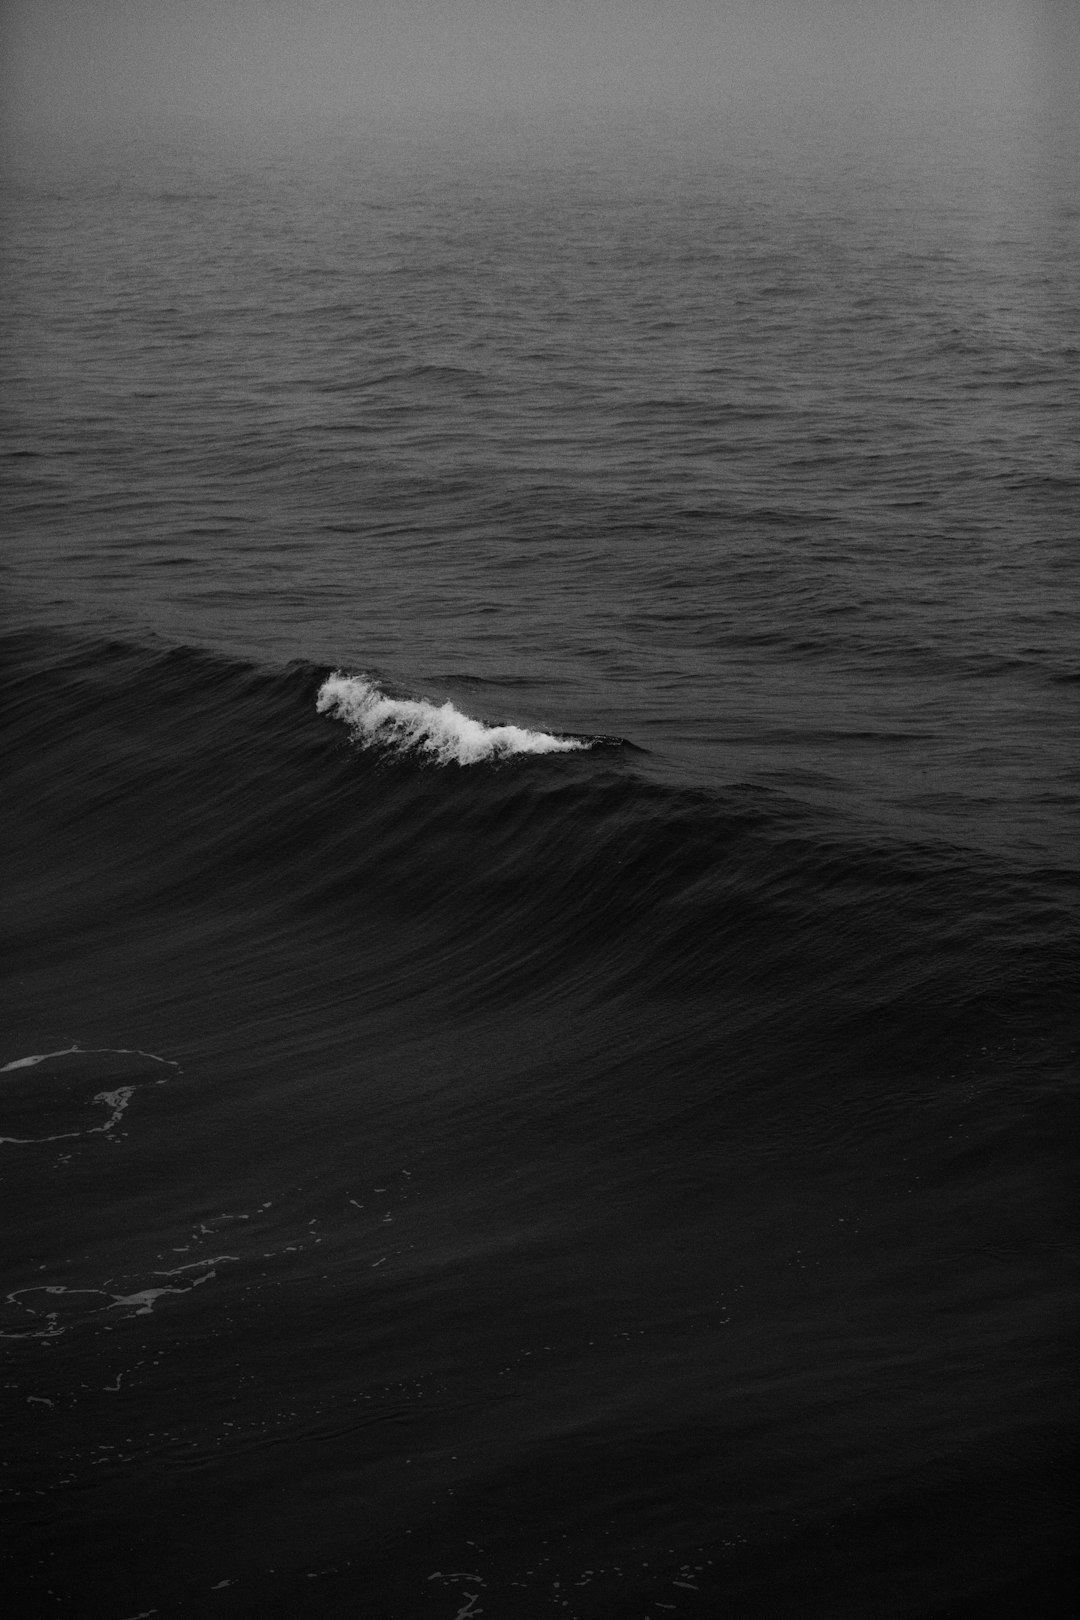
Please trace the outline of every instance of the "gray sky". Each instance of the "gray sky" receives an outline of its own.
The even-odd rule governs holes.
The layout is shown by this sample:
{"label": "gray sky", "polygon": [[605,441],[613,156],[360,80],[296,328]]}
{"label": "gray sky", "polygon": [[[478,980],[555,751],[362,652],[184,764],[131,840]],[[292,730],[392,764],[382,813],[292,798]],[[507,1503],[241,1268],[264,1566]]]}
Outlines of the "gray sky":
{"label": "gray sky", "polygon": [[831,104],[860,100],[908,107],[1031,99],[1049,86],[1066,95],[1077,67],[1077,0],[3,0],[3,93],[9,132],[114,124],[160,126],[174,118],[242,121],[342,114],[492,114],[689,106],[705,113],[806,101]]}

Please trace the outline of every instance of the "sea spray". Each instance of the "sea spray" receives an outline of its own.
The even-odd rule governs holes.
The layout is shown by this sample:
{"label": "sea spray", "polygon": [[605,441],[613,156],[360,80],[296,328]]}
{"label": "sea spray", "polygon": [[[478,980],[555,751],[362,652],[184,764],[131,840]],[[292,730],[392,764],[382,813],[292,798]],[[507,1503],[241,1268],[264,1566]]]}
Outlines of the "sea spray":
{"label": "sea spray", "polygon": [[572,752],[590,747],[590,740],[535,731],[512,725],[489,726],[459,711],[448,701],[439,706],[422,700],[391,698],[367,678],[337,671],[325,680],[317,697],[317,710],[345,721],[359,743],[398,752],[429,755],[441,764],[469,765],[516,755]]}

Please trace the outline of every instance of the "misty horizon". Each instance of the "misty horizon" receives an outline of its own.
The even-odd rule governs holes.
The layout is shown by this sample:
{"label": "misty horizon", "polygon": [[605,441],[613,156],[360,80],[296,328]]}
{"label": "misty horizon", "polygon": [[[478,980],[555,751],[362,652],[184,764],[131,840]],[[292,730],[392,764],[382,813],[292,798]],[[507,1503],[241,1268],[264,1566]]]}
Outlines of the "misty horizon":
{"label": "misty horizon", "polygon": [[552,1],[527,7],[500,0],[455,0],[444,6],[424,0],[393,6],[372,0],[322,0],[305,7],[288,0],[238,0],[223,5],[73,4],[72,0],[16,1],[5,9],[3,85],[8,142],[122,131],[148,135],[188,124],[256,128],[299,121],[368,120],[444,123],[675,115],[718,120],[810,112],[836,118],[846,112],[968,115],[972,112],[1072,106],[1078,33],[1074,10],[1060,0],[948,0],[944,5],[778,0],[678,0],[664,7],[647,0]]}

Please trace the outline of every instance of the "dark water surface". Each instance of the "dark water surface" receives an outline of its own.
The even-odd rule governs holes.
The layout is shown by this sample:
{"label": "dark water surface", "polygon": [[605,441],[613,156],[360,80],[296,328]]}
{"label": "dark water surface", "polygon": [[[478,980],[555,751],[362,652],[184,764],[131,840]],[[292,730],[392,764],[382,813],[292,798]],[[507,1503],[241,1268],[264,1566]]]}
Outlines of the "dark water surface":
{"label": "dark water surface", "polygon": [[3,751],[5,1009],[0,1048],[0,1194],[4,1209],[5,1591],[20,1614],[446,1617],[959,1616],[1056,1613],[1072,1542],[1074,1178],[1080,949],[1079,200],[1072,127],[1012,108],[914,128],[886,115],[731,129],[667,123],[434,140],[382,131],[227,147],[200,136],[16,166],[5,181]]}

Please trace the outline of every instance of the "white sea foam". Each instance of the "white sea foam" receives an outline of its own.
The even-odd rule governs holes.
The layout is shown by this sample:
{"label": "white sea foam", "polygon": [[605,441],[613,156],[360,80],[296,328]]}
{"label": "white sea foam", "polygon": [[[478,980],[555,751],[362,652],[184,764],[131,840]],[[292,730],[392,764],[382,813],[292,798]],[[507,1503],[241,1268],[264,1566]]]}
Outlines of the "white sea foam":
{"label": "white sea foam", "polygon": [[[164,1285],[138,1287],[129,1292],[116,1292],[111,1278],[99,1287],[74,1288],[61,1284],[37,1284],[9,1292],[2,1303],[12,1308],[8,1315],[16,1324],[13,1332],[6,1321],[0,1320],[0,1340],[53,1339],[75,1327],[82,1327],[89,1318],[119,1309],[133,1316],[152,1314],[157,1301],[165,1296],[186,1294],[217,1277],[217,1266],[227,1262],[239,1262],[239,1255],[225,1254],[209,1257],[167,1270],[154,1270],[135,1279],[170,1277],[180,1281]],[[25,1328],[19,1325],[26,1316],[37,1324]]]}
{"label": "white sea foam", "polygon": [[[68,1140],[87,1135],[109,1134],[118,1125],[138,1086],[131,1084],[97,1092],[89,1099],[91,1104],[102,1105],[109,1110],[108,1118],[101,1124],[29,1138],[0,1135],[0,1145],[35,1145]],[[180,1072],[179,1063],[139,1049],[85,1049],[75,1044],[68,1048],[25,1056],[0,1066],[0,1076],[31,1068],[50,1060],[102,1056],[139,1057]],[[157,1084],[165,1083],[162,1078]]]}
{"label": "white sea foam", "polygon": [[29,1055],[23,1058],[11,1061],[0,1067],[0,1073],[4,1073],[34,1066],[51,1058],[71,1055],[82,1051],[76,1044],[71,1047],[52,1052]]}
{"label": "white sea foam", "polygon": [[138,1056],[179,1070],[179,1063],[139,1049],[122,1048],[118,1049],[83,1049],[76,1043],[68,1048],[42,1053],[34,1054],[8,1062],[0,1067],[0,1074],[37,1065],[49,1059],[74,1055],[113,1055]]}
{"label": "white sea foam", "polygon": [[514,725],[489,726],[459,711],[448,701],[440,706],[420,700],[390,698],[367,678],[337,672],[324,682],[317,697],[317,710],[343,720],[363,746],[377,746],[404,753],[415,752],[431,756],[443,764],[467,765],[522,754],[540,754],[578,751],[591,746],[587,740],[528,730]]}

